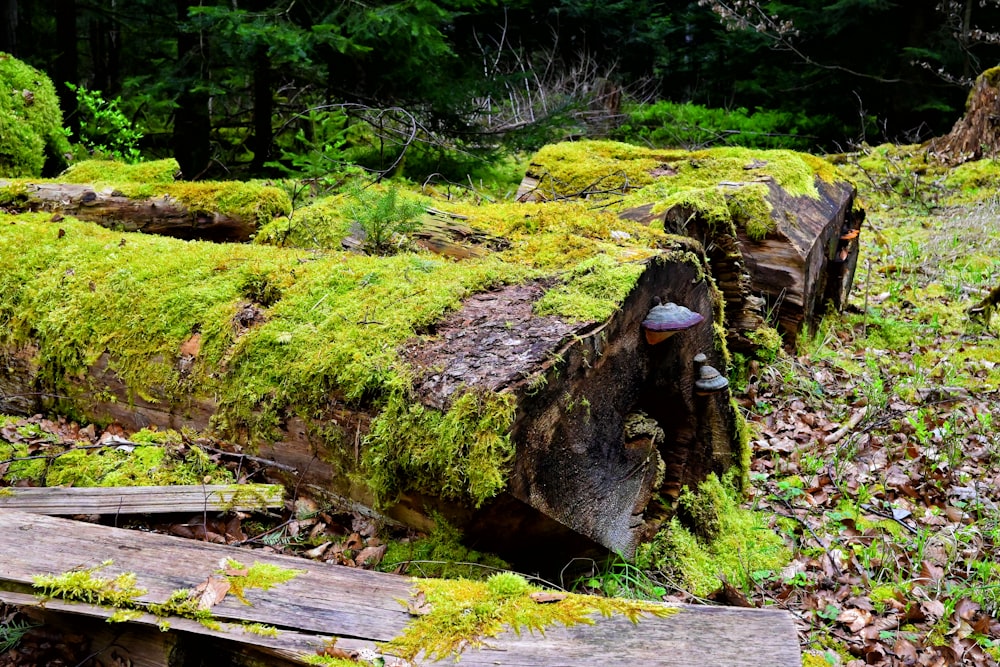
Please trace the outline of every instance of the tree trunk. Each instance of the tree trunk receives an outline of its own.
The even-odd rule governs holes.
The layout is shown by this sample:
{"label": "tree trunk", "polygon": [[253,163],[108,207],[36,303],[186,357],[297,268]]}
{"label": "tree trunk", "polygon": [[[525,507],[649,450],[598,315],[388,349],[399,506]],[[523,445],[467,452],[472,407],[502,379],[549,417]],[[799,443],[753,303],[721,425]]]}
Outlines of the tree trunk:
{"label": "tree trunk", "polygon": [[209,110],[209,94],[205,88],[204,71],[207,59],[207,48],[200,33],[188,32],[185,28],[188,22],[188,10],[197,4],[191,0],[176,0],[178,27],[177,39],[179,76],[185,86],[178,96],[174,119],[173,140],[174,156],[179,164],[182,175],[187,180],[197,180],[203,177],[209,166],[211,155],[211,122]]}
{"label": "tree trunk", "polygon": [[271,65],[267,45],[263,44],[256,47],[254,54],[253,78],[254,94],[253,122],[254,130],[252,149],[254,155],[251,165],[252,172],[258,174],[264,171],[273,138],[272,123],[272,115],[273,111],[272,96]]}
{"label": "tree trunk", "polygon": [[17,0],[0,0],[0,51],[18,57],[17,37],[18,29],[18,4]]}
{"label": "tree trunk", "polygon": [[967,101],[965,115],[956,122],[950,132],[945,136],[932,139],[928,144],[929,152],[940,160],[952,166],[969,161],[978,160],[986,156],[995,156],[1000,150],[1000,124],[996,121],[1000,113],[1000,67],[995,67],[984,72],[976,79]]}
{"label": "tree trunk", "polygon": [[76,0],[56,0],[56,42],[60,47],[56,57],[53,78],[66,126],[70,128],[75,136],[79,134],[80,122],[77,106],[76,93],[65,84],[79,85],[80,81],[78,70]]}
{"label": "tree trunk", "polygon": [[[530,282],[472,295],[457,310],[434,325],[434,335],[410,338],[398,352],[413,374],[414,402],[442,412],[463,392],[512,396],[516,412],[508,434],[516,449],[507,474],[506,491],[477,507],[469,501],[403,491],[399,501],[387,510],[388,515],[421,528],[431,525],[428,512],[436,510],[465,530],[469,540],[518,561],[562,560],[603,548],[627,555],[669,515],[662,503],[678,496],[681,486],[698,484],[711,472],[722,473],[743,460],[736,416],[727,390],[702,396],[696,389],[699,352],[722,373],[726,373],[714,324],[719,301],[695,242],[678,243],[647,261],[639,281],[609,321],[576,322],[534,314],[533,305],[547,291],[544,282]],[[44,369],[49,350],[31,344],[0,349],[0,411],[31,413],[59,404],[93,420],[113,420],[134,428],[146,426],[205,429],[220,412],[211,387],[194,387],[180,399],[165,396],[157,386],[126,386],[113,371],[118,361],[106,353],[92,361],[85,372],[52,379]],[[372,502],[358,463],[376,407],[368,404],[339,400],[333,387],[325,408],[303,416],[283,415],[279,440],[261,450],[262,456],[299,469],[300,477],[292,483],[314,483],[333,493]],[[703,322],[656,345],[649,345],[641,328],[655,296],[684,305],[703,316]],[[248,303],[230,326],[254,327],[261,309]],[[180,375],[194,363],[192,355],[179,349],[176,358],[149,362],[175,364]],[[119,260],[123,271],[145,240],[134,235]],[[233,357],[206,371],[223,378]],[[135,319],[130,314],[107,312],[101,317]],[[386,459],[380,465],[391,471],[401,463]],[[319,326],[327,316],[313,309]],[[73,242],[85,242],[77,231]]]}

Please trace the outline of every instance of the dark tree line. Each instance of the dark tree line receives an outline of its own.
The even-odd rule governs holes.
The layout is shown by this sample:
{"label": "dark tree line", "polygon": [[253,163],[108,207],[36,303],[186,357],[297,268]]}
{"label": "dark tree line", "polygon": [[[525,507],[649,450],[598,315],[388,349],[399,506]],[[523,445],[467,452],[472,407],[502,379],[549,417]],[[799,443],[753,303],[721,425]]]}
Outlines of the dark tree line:
{"label": "dark tree line", "polygon": [[[176,155],[185,177],[272,172],[309,144],[350,145],[352,123],[367,123],[370,148],[367,158],[375,168],[398,168],[400,161],[389,145],[420,137],[433,145],[483,153],[503,145],[529,146],[580,131],[579,112],[610,90],[641,100],[666,99],[712,106],[790,110],[819,119],[816,147],[830,149],[857,140],[916,140],[943,133],[960,114],[970,78],[997,62],[998,0],[848,0],[795,2],[619,0],[369,0],[365,2],[307,0],[0,0],[0,48],[48,72],[56,83],[68,126],[78,127],[77,97],[66,81],[116,97],[145,134],[143,149],[149,155]],[[328,125],[335,120],[343,124],[332,137]]]}

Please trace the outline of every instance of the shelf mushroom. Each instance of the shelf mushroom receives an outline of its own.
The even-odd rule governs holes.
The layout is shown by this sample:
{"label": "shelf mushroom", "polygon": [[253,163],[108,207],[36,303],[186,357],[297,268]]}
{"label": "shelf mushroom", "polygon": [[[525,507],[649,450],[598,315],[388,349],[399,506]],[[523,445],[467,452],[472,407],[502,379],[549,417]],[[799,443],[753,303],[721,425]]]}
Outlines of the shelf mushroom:
{"label": "shelf mushroom", "polygon": [[662,305],[659,297],[653,297],[654,305],[647,315],[642,325],[647,342],[651,345],[655,345],[665,340],[676,333],[690,328],[702,322],[704,318],[701,314],[694,312],[683,306],[670,302]]}
{"label": "shelf mushroom", "polygon": [[704,396],[719,392],[728,387],[729,382],[719,371],[712,366],[705,364],[703,355],[698,355],[695,359],[697,361],[699,357],[703,357],[698,373],[698,379],[694,381],[694,386],[696,394]]}

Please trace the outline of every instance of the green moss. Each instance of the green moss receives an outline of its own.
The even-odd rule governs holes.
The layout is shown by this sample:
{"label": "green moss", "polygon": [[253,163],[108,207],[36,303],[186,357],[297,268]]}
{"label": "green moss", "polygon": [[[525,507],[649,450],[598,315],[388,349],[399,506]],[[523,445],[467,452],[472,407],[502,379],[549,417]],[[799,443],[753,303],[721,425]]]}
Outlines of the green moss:
{"label": "green moss", "polygon": [[72,449],[54,458],[49,466],[45,479],[45,486],[68,486],[87,487],[193,485],[206,483],[213,484],[231,484],[235,481],[229,471],[211,462],[201,449],[193,447],[182,457],[177,450],[158,445],[143,445],[128,449],[117,448],[95,449]]}
{"label": "green moss", "polygon": [[994,197],[997,189],[1000,185],[1000,162],[994,159],[982,159],[974,161],[966,162],[951,169],[944,179],[944,185],[949,188],[960,190],[965,197],[972,197],[973,199]]}
{"label": "green moss", "polygon": [[778,353],[781,349],[783,341],[778,331],[773,327],[766,325],[762,325],[755,330],[747,334],[747,337],[755,347],[754,352],[754,356],[761,361],[765,363],[772,363],[776,360]]}
{"label": "green moss", "polygon": [[410,572],[417,573],[423,577],[432,577],[482,579],[498,569],[508,568],[508,564],[496,557],[469,549],[462,544],[460,531],[448,523],[441,516],[434,515],[435,527],[427,536],[404,542],[400,541],[392,541],[388,543],[386,552],[379,566],[379,570],[391,572],[403,566],[408,566]]}
{"label": "green moss", "polygon": [[558,624],[565,626],[595,623],[595,615],[623,614],[635,623],[644,615],[663,617],[679,612],[676,608],[648,602],[570,594],[556,602],[541,604],[533,600],[531,594],[544,592],[514,573],[500,573],[485,582],[462,580],[417,580],[415,596],[426,613],[415,617],[406,627],[402,635],[381,645],[382,651],[411,661],[421,653],[429,660],[456,659],[465,648],[482,646],[485,640],[506,631],[513,631],[519,634],[524,630],[543,633],[547,627]]}
{"label": "green moss", "polygon": [[381,504],[393,500],[398,492],[413,490],[437,494],[445,498],[470,498],[477,506],[506,487],[506,469],[514,454],[514,446],[510,440],[509,429],[514,417],[514,399],[512,395],[469,391],[460,396],[446,413],[427,408],[400,392],[391,395],[385,408],[373,422],[363,460],[366,479]]}
{"label": "green moss", "polygon": [[305,570],[290,569],[267,563],[254,562],[249,568],[234,559],[227,559],[225,568],[219,571],[230,583],[230,592],[242,602],[248,605],[252,604],[246,599],[246,591],[254,589],[268,590],[277,585],[285,583],[306,572]]}
{"label": "green moss", "polygon": [[107,160],[86,160],[73,164],[59,176],[59,181],[68,183],[89,184],[107,184],[116,185],[120,183],[168,184],[173,183],[175,174],[179,172],[179,166],[174,158],[135,163],[130,163]]}
{"label": "green moss", "polygon": [[559,315],[568,319],[582,321],[603,321],[613,314],[631,291],[646,268],[643,263],[623,264],[603,254],[581,262],[568,271],[560,285],[548,290],[535,305],[535,312],[540,315]]}
{"label": "green moss", "polygon": [[46,74],[5,53],[0,53],[0,175],[8,177],[33,177],[41,175],[47,164],[51,168],[65,163],[64,154],[69,151],[69,144],[62,127],[62,116],[53,84]]}
{"label": "green moss", "polygon": [[286,216],[277,217],[265,223],[258,229],[253,242],[260,244],[299,248],[340,249],[342,240],[351,234],[351,221],[344,211],[344,198],[339,196],[318,199]]}
{"label": "green moss", "polygon": [[241,626],[245,632],[256,635],[266,637],[279,637],[279,630],[274,626],[258,623],[248,623],[244,622]]}
{"label": "green moss", "polygon": [[724,484],[712,475],[699,486],[698,493],[688,500],[698,521],[704,522],[698,530],[703,534],[710,532],[716,536],[708,542],[686,526],[677,515],[650,541],[639,546],[634,561],[640,569],[666,572],[677,578],[681,587],[698,596],[705,596],[721,587],[721,576],[735,586],[747,589],[751,584],[750,573],[762,570],[778,570],[788,562],[791,554],[778,535],[769,529],[763,514],[740,508],[738,496],[731,483]]}
{"label": "green moss", "polygon": [[56,575],[36,575],[32,577],[34,586],[41,594],[50,597],[99,605],[122,608],[134,608],[139,598],[147,593],[146,589],[139,588],[136,584],[136,577],[134,573],[122,573],[113,578],[101,577],[96,573],[114,563],[109,560],[91,568],[74,570]]}

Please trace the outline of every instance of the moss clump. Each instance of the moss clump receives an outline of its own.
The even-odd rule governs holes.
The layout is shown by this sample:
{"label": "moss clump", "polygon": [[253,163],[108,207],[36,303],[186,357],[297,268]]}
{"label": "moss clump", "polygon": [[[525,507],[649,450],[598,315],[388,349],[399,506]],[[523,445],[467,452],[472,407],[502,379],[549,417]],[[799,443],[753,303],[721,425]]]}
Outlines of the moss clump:
{"label": "moss clump", "polygon": [[233,559],[227,559],[225,568],[219,571],[230,583],[230,592],[246,605],[250,604],[246,597],[246,591],[253,589],[268,590],[277,585],[288,582],[306,571],[280,567],[274,564],[255,562],[249,567]]}
{"label": "moss clump", "polygon": [[100,577],[96,573],[114,563],[109,560],[91,568],[74,570],[56,575],[37,575],[33,577],[33,586],[46,596],[56,598],[118,608],[134,608],[139,598],[147,593],[146,589],[139,588],[136,584],[135,573],[122,573],[113,578]]}
{"label": "moss clump", "polygon": [[398,392],[391,395],[386,406],[373,423],[363,461],[366,480],[381,504],[391,501],[399,491],[413,490],[433,493],[445,498],[470,498],[477,506],[506,487],[506,467],[514,455],[514,446],[509,437],[509,429],[514,417],[514,399],[512,395],[470,391],[457,398],[446,414],[428,408]]}
{"label": "moss clump", "polygon": [[344,199],[341,195],[317,199],[287,215],[275,218],[263,224],[258,230],[254,238],[254,243],[295,248],[316,249],[340,249],[343,239],[351,234],[351,222],[344,210]]}
{"label": "moss clump", "polygon": [[485,640],[510,629],[518,634],[523,630],[543,633],[547,627],[558,624],[568,627],[579,624],[593,624],[595,615],[623,614],[635,623],[645,614],[662,617],[677,613],[677,609],[649,602],[569,594],[559,601],[542,604],[531,598],[532,594],[544,592],[541,588],[530,584],[517,574],[500,573],[485,582],[462,580],[417,580],[415,596],[422,602],[426,614],[418,616],[408,624],[401,636],[381,645],[382,651],[411,661],[421,654],[430,660],[457,659],[464,648],[481,646]]}
{"label": "moss clump", "polygon": [[581,262],[568,271],[562,283],[548,290],[535,305],[535,312],[540,315],[558,314],[569,319],[583,321],[601,321],[610,317],[631,291],[646,268],[644,263],[623,264],[603,254]]}
{"label": "moss clump", "polygon": [[73,164],[59,176],[60,182],[84,184],[105,184],[116,185],[120,183],[168,184],[174,182],[174,177],[179,171],[179,165],[174,158],[135,163],[130,163],[108,160],[86,160]]}
{"label": "moss clump", "polygon": [[[833,165],[817,157],[786,150],[759,150],[736,147],[724,147],[692,152],[677,150],[654,150],[603,141],[584,141],[544,147],[533,159],[533,171],[543,179],[538,193],[545,197],[585,197],[589,201],[599,201],[614,212],[654,205],[651,212],[660,213],[679,206],[696,213],[711,224],[743,228],[751,239],[762,239],[777,228],[768,198],[770,191],[768,182],[772,182],[793,196],[819,197],[816,180],[831,182],[839,177]],[[618,184],[608,188],[610,180]]]}
{"label": "moss clump", "polygon": [[69,151],[69,144],[62,127],[62,116],[53,84],[46,74],[5,53],[0,53],[0,175],[7,177],[33,177],[41,175],[46,168],[53,172],[65,163],[64,154]]}
{"label": "moss clump", "polygon": [[434,516],[435,525],[428,535],[408,542],[395,541],[389,542],[385,555],[378,567],[383,571],[396,571],[402,566],[408,566],[410,572],[426,578],[438,577],[449,578],[482,579],[498,569],[508,568],[508,564],[497,557],[472,550],[461,544],[461,532],[449,524],[441,516]]}
{"label": "moss clump", "polygon": [[[677,578],[683,588],[698,596],[704,596],[718,589],[723,577],[737,587],[748,588],[751,584],[749,573],[764,570],[778,570],[788,562],[791,554],[778,535],[768,528],[765,518],[759,513],[741,509],[732,484],[720,482],[713,474],[698,487],[697,494],[685,489],[682,505],[686,505],[687,523],[697,522],[695,529],[687,527],[678,515],[649,542],[639,546],[634,563],[642,569],[666,572]],[[715,535],[709,541],[705,535]]]}

